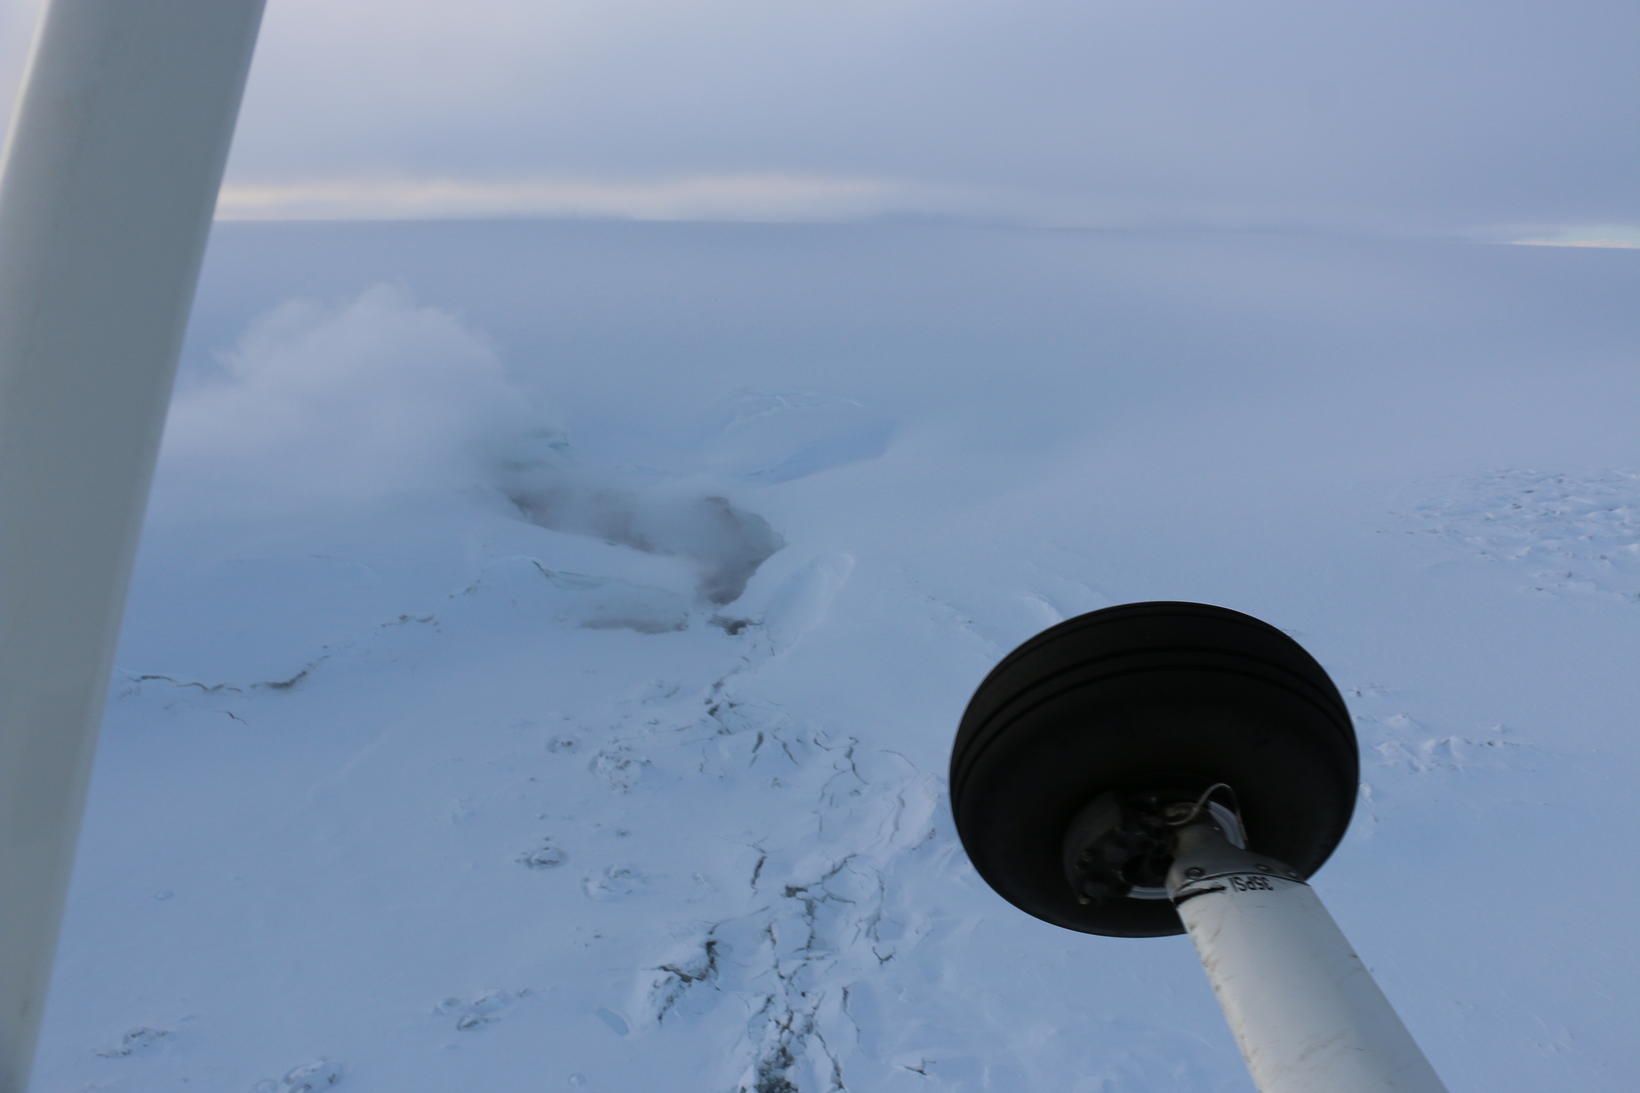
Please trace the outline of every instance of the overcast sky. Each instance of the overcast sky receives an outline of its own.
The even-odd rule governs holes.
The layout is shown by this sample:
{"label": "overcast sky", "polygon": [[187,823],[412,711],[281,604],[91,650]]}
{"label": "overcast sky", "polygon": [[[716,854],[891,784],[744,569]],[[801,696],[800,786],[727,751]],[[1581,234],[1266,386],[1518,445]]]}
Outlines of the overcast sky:
{"label": "overcast sky", "polygon": [[[230,216],[560,214],[680,217],[827,218],[902,212],[1000,217],[1037,223],[1294,226],[1420,232],[1604,233],[1619,236],[1640,224],[1640,3],[1635,0],[1237,0],[462,0],[270,0],[222,207]],[[8,112],[40,0],[2,0],[0,19],[0,80]]]}

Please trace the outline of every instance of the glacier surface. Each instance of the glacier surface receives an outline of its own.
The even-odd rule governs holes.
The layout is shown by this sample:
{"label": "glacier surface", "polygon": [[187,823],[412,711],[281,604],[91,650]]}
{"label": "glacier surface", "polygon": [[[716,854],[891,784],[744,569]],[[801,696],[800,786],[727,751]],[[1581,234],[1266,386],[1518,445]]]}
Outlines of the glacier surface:
{"label": "glacier surface", "polygon": [[1023,918],[984,888],[956,844],[944,792],[948,748],[966,698],[994,661],[1045,625],[1112,603],[1161,597],[1223,603],[1281,625],[1324,663],[1353,709],[1363,777],[1353,830],[1315,883],[1452,1089],[1621,1089],[1639,1064],[1640,958],[1619,917],[1640,895],[1627,855],[1639,815],[1640,610],[1640,256],[1398,240],[1028,231],[946,225],[469,224],[219,226],[205,270],[117,663],[36,1076],[39,1090],[410,1091],[1200,1091],[1250,1088],[1188,942],[1084,938]]}

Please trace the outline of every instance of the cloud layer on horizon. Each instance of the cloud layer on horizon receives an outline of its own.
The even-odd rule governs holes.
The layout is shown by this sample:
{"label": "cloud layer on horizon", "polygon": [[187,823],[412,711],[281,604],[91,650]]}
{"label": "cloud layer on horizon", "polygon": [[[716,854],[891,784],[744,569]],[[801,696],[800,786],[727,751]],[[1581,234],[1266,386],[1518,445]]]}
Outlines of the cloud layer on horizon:
{"label": "cloud layer on horizon", "polygon": [[[1640,224],[1640,70],[1632,60],[1640,7],[1627,0],[1508,6],[1392,0],[1372,5],[1314,5],[1291,0],[1143,2],[1136,0],[828,0],[775,6],[735,0],[680,6],[665,0],[472,0],[460,10],[372,1],[282,0],[270,5],[228,181],[262,215],[301,215],[316,197],[377,187],[406,216],[489,214],[498,202],[521,215],[655,215],[656,195],[705,178],[729,197],[671,203],[685,216],[716,217],[746,179],[808,180],[753,216],[826,218],[887,212],[987,215],[1050,223],[1272,225],[1454,232],[1488,225]],[[36,0],[26,0],[0,23],[0,76],[8,95],[18,76],[18,30]]]}

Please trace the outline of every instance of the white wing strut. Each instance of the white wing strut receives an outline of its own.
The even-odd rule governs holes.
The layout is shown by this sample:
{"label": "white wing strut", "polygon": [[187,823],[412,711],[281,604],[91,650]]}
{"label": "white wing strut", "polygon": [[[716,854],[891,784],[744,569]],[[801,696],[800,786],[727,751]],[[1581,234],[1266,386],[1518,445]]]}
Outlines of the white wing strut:
{"label": "white wing strut", "polygon": [[0,170],[0,1093],[23,1093],[37,1039],[111,662],[181,342],[265,0],[53,0],[43,18]]}

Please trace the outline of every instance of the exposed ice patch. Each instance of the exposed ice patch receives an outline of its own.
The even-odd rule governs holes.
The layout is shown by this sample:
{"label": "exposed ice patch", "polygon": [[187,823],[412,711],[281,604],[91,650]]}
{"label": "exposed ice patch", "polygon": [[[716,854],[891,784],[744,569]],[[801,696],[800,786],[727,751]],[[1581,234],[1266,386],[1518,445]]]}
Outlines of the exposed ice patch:
{"label": "exposed ice patch", "polygon": [[[624,1018],[607,1007],[598,1007],[593,1014],[601,1021],[616,1035],[623,1038],[630,1034],[630,1026]],[[583,1085],[585,1080],[575,1081],[576,1075],[572,1075],[570,1081],[571,1086]]]}

